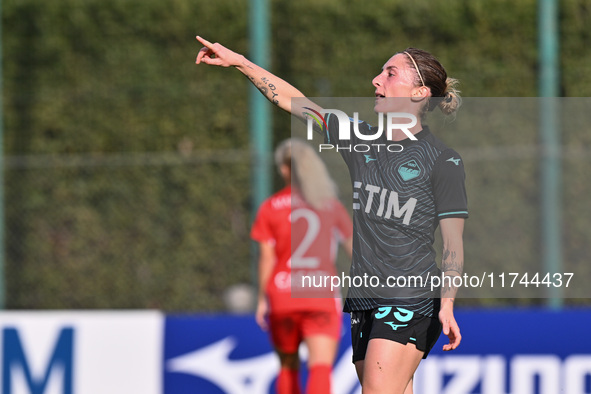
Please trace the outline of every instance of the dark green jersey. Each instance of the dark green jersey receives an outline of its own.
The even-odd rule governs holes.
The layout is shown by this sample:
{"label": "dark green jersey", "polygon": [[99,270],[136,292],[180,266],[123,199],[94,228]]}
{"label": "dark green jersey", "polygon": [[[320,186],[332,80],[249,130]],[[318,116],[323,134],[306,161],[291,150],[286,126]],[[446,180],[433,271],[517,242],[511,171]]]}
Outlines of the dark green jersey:
{"label": "dark green jersey", "polygon": [[[386,140],[385,135],[373,141],[361,139],[352,131],[348,140],[339,140],[337,117],[329,114],[326,118],[329,130],[325,130],[325,143],[334,145],[344,159],[349,169],[353,188],[353,219],[354,225],[353,258],[349,279],[345,311],[365,310],[383,306],[397,306],[431,317],[437,305],[438,289],[432,289],[430,278],[440,275],[433,246],[434,234],[440,219],[453,217],[468,218],[464,165],[460,156],[433,135],[427,127],[415,135],[416,141],[408,139],[397,142]],[[376,129],[364,122],[359,122],[355,125],[360,134],[376,135]]]}

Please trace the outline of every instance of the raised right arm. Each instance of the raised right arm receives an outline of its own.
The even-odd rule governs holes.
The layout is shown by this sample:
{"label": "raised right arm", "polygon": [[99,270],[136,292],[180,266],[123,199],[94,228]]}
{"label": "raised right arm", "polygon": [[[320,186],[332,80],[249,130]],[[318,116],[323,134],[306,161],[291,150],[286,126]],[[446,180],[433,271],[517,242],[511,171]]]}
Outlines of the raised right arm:
{"label": "raised right arm", "polygon": [[205,46],[199,50],[196,60],[196,64],[202,63],[224,67],[234,67],[246,76],[268,100],[282,109],[304,120],[307,119],[303,112],[310,112],[303,108],[308,107],[318,111],[323,110],[309,99],[302,100],[298,100],[298,105],[292,104],[292,98],[306,98],[303,94],[292,85],[248,60],[244,56],[232,51],[218,43],[211,43],[198,35],[196,39]]}

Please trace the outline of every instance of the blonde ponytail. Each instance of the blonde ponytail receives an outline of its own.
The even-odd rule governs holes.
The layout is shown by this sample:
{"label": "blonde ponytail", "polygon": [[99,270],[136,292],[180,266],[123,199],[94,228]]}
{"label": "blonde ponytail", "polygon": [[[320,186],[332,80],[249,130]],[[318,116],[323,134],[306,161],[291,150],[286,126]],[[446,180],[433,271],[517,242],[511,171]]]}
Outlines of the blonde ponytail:
{"label": "blonde ponytail", "polygon": [[326,207],[330,200],[336,198],[337,192],[336,185],[330,176],[324,163],[316,153],[312,147],[304,141],[296,138],[292,138],[284,141],[278,146],[275,152],[275,159],[277,166],[286,165],[290,166],[291,172],[292,183],[299,191],[306,202],[316,209],[320,210]]}

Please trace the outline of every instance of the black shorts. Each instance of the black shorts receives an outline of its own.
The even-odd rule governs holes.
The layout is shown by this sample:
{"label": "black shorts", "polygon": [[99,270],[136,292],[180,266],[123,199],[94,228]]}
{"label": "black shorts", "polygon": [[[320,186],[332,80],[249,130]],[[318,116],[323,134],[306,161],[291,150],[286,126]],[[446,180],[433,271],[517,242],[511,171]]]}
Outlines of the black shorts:
{"label": "black shorts", "polygon": [[351,331],[353,354],[353,362],[364,360],[369,340],[375,338],[388,339],[402,344],[413,343],[417,349],[424,352],[423,358],[427,357],[430,351],[437,341],[442,331],[442,326],[438,318],[424,316],[399,307],[380,307],[375,309],[362,311],[351,311]]}

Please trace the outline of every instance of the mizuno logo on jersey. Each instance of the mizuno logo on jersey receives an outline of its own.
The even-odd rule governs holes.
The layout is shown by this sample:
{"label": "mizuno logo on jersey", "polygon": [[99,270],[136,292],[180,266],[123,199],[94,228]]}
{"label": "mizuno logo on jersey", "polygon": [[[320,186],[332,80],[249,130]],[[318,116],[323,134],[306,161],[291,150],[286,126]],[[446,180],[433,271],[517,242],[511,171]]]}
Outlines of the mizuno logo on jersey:
{"label": "mizuno logo on jersey", "polygon": [[447,160],[446,161],[454,163],[457,167],[458,166],[460,161],[462,160],[459,158],[455,159],[457,158],[452,157]]}
{"label": "mizuno logo on jersey", "polygon": [[378,160],[376,158],[372,158],[371,155],[366,155],[368,154],[364,155],[365,157],[365,163],[369,163],[370,161],[374,161]]}
{"label": "mizuno logo on jersey", "polygon": [[358,210],[362,208],[359,202],[359,191],[354,190],[365,190],[368,194],[365,210],[366,213],[374,212],[378,216],[388,219],[393,215],[398,218],[403,217],[403,224],[408,225],[417,203],[417,199],[413,198],[409,198],[407,202],[400,208],[398,193],[390,190],[369,184],[363,188],[362,182],[354,182],[353,205],[353,209]]}

